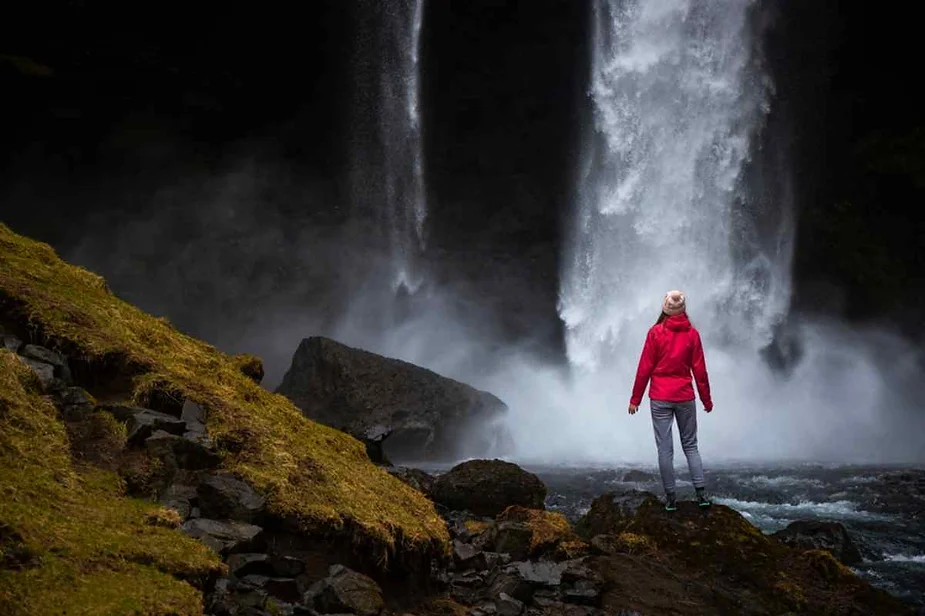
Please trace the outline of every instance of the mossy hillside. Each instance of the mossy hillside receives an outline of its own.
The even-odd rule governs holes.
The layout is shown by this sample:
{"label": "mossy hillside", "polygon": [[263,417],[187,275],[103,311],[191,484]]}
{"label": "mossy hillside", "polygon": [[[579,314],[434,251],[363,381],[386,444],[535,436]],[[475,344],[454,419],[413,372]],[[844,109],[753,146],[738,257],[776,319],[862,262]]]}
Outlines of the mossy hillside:
{"label": "mossy hillside", "polygon": [[225,570],[219,559],[207,547],[158,522],[164,515],[163,509],[125,496],[117,475],[91,467],[74,466],[65,429],[51,403],[41,396],[34,374],[12,353],[0,350],[0,613],[12,616],[20,614],[181,614],[202,614],[202,594],[196,587]]}
{"label": "mossy hillside", "polygon": [[223,468],[241,477],[267,496],[269,512],[296,522],[306,532],[345,534],[374,552],[382,560],[409,550],[418,553],[447,553],[449,541],[445,525],[428,499],[369,462],[363,444],[343,433],[309,421],[286,398],[266,391],[241,372],[236,361],[207,344],[178,332],[165,320],[151,316],[113,296],[100,276],[63,262],[49,246],[18,235],[0,223],[0,310],[24,324],[39,329],[48,342],[82,358],[89,365],[118,366],[131,377],[131,396],[140,404],[162,395],[195,401],[206,409],[208,429],[223,454]]}

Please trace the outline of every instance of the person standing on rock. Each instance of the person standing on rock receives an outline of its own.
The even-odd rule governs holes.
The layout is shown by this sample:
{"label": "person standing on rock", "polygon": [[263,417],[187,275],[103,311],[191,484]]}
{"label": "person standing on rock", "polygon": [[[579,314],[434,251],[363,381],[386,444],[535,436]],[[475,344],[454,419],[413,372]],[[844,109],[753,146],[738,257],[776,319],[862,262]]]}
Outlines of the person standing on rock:
{"label": "person standing on rock", "polygon": [[649,394],[661,478],[666,495],[665,510],[676,511],[675,476],[673,462],[673,447],[672,424],[677,421],[682,446],[696,492],[698,505],[708,507],[712,503],[705,495],[704,473],[698,448],[696,408],[691,377],[692,373],[706,413],[713,411],[713,406],[701,338],[686,315],[686,300],[683,292],[675,290],[666,294],[662,304],[662,312],[655,325],[649,329],[640,359],[629,405],[629,414],[634,416],[651,379]]}

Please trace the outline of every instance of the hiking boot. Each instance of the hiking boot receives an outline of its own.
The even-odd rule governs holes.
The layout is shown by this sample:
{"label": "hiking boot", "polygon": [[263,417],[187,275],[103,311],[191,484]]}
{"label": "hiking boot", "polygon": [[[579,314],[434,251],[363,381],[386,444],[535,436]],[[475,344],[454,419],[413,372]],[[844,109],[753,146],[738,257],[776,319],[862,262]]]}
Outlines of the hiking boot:
{"label": "hiking boot", "polygon": [[698,506],[704,508],[712,506],[712,501],[706,497],[705,493],[704,488],[696,488],[696,494],[697,502]]}
{"label": "hiking boot", "polygon": [[668,493],[666,496],[665,507],[665,511],[672,512],[677,510],[676,497],[674,493]]}

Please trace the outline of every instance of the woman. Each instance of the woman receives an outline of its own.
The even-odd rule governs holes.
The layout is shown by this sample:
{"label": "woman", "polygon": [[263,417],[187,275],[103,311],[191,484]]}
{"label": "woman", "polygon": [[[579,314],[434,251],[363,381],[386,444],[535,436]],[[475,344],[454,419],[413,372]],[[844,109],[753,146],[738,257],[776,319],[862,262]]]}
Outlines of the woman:
{"label": "woman", "polygon": [[672,429],[673,420],[677,420],[681,441],[696,492],[698,505],[708,507],[712,503],[705,497],[703,468],[698,448],[695,398],[691,380],[692,372],[702,404],[707,414],[713,410],[708,377],[700,335],[690,322],[686,314],[686,299],[681,291],[671,291],[664,297],[661,316],[648,333],[639,363],[629,407],[629,414],[634,415],[651,378],[650,397],[651,411],[658,454],[659,468],[666,496],[666,511],[676,511],[676,503]]}

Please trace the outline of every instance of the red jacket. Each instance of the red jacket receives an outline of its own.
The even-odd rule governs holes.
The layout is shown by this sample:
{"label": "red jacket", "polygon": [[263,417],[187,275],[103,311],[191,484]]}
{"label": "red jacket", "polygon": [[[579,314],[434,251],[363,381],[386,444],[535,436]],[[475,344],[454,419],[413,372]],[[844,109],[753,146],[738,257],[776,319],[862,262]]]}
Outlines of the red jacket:
{"label": "red jacket", "polygon": [[691,381],[691,372],[696,380],[698,393],[705,409],[712,410],[713,406],[700,334],[691,324],[685,313],[667,318],[650,329],[640,358],[630,403],[638,406],[651,377],[650,399],[671,402],[686,402],[694,399],[694,392]]}

